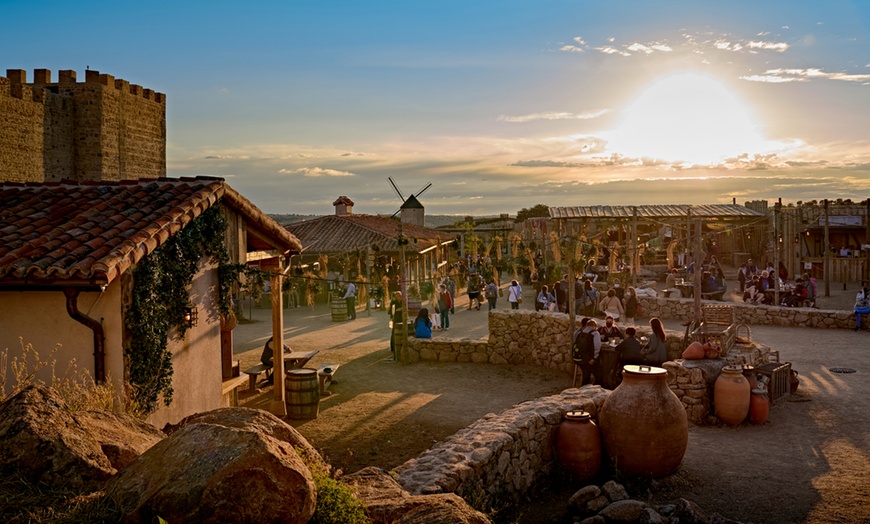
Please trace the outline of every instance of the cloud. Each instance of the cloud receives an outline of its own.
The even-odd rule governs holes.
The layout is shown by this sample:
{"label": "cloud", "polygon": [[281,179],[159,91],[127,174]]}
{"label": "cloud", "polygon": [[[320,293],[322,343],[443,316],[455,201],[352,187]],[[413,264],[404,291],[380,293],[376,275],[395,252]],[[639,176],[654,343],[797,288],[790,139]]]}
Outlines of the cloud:
{"label": "cloud", "polygon": [[595,47],[594,49],[602,53],[607,54],[615,54],[626,57],[631,56],[631,53],[621,50],[611,46],[602,46],[600,47]]}
{"label": "cloud", "polygon": [[787,43],[781,42],[753,41],[747,42],[747,47],[751,49],[756,49],[771,50],[779,52],[784,52],[788,50],[789,46]]}
{"label": "cloud", "polygon": [[550,112],[534,113],[526,115],[513,116],[509,115],[500,115],[497,120],[501,121],[516,123],[523,123],[531,121],[540,120],[588,120],[597,118],[607,113],[609,110],[598,110],[579,114],[567,112]]}
{"label": "cloud", "polygon": [[281,169],[277,172],[283,174],[298,175],[309,177],[343,177],[356,176],[354,173],[329,169],[325,169],[318,167],[306,167],[293,170],[289,169]]}
{"label": "cloud", "polygon": [[770,82],[774,83],[793,82],[805,82],[818,79],[859,83],[863,85],[870,85],[870,74],[852,74],[837,72],[826,72],[819,68],[797,69],[785,69],[781,68],[767,70],[761,75],[752,75],[740,77],[741,79],[758,82]]}
{"label": "cloud", "polygon": [[630,51],[637,52],[641,52],[647,54],[651,54],[656,51],[663,52],[671,52],[674,50],[666,44],[659,43],[645,44],[638,43],[634,43],[625,48]]}

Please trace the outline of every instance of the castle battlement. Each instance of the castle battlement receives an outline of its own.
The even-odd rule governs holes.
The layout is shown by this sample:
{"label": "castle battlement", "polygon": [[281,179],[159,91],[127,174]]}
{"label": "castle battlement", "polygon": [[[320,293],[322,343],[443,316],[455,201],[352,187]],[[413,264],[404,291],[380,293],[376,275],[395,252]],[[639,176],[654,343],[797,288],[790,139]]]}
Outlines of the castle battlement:
{"label": "castle battlement", "polygon": [[65,179],[101,181],[166,177],[166,98],[164,94],[94,70],[86,70],[83,81],[78,81],[75,70],[60,70],[55,82],[49,69],[33,69],[33,82],[28,82],[27,71],[20,69],[6,69],[6,77],[0,76],[0,119],[5,123],[0,128],[0,181],[29,182],[47,182]]}
{"label": "castle battlement", "polygon": [[[165,94],[141,86],[122,79],[116,79],[113,75],[103,74],[95,70],[86,70],[84,82],[77,82],[76,70],[59,70],[59,81],[54,84],[51,80],[51,71],[47,69],[34,69],[33,80],[32,84],[27,82],[27,71],[20,69],[6,69],[6,77],[0,77],[0,96],[6,93],[16,98],[33,99],[32,93],[37,88],[63,87],[73,89],[79,85],[98,85],[113,89],[123,94],[128,94],[165,105],[166,101]],[[22,89],[16,90],[12,89],[13,86],[21,86],[30,87],[31,90]],[[27,93],[27,96],[16,94],[18,93]],[[5,86],[10,86],[8,92]]]}

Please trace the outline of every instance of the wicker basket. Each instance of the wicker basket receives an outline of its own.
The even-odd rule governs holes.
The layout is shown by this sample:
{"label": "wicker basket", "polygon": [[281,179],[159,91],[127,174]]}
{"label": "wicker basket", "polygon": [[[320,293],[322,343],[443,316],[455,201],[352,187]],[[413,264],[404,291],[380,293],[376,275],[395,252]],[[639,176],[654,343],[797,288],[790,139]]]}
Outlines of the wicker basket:
{"label": "wicker basket", "polygon": [[[735,332],[735,343],[740,344],[749,344],[752,342],[751,335],[751,329],[745,323],[741,323],[736,325]],[[745,331],[745,336],[741,333],[741,329]]]}

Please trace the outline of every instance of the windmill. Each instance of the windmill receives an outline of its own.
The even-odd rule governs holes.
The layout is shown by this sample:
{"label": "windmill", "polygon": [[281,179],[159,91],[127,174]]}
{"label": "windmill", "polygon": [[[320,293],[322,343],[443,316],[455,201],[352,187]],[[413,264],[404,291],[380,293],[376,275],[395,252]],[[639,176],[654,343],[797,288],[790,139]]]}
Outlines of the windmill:
{"label": "windmill", "polygon": [[[419,202],[418,197],[430,187],[433,185],[429,182],[415,194],[412,194],[406,199],[392,178],[387,177],[394,190],[403,203],[399,209],[391,215],[391,218],[402,212],[402,221],[424,226],[423,206]],[[407,212],[409,216],[407,216],[403,211]]]}

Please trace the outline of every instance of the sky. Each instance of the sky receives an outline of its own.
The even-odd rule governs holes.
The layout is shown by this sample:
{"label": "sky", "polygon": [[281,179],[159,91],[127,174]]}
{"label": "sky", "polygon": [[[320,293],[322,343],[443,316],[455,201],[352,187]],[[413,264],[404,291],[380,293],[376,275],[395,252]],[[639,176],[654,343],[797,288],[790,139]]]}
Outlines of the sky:
{"label": "sky", "polygon": [[167,176],[219,176],[267,213],[329,214],[338,195],[350,197],[357,213],[394,213],[402,203],[388,181],[391,176],[405,198],[432,184],[419,198],[429,214],[477,215],[510,213],[539,204],[558,206],[724,203],[782,199],[784,203],[827,198],[866,199],[870,194],[870,2],[865,0],[711,1],[462,0],[424,1],[165,1],[133,2],[0,0],[4,22],[0,42],[0,75],[7,69],[35,69],[75,69],[82,82],[86,67],[167,94]]}

